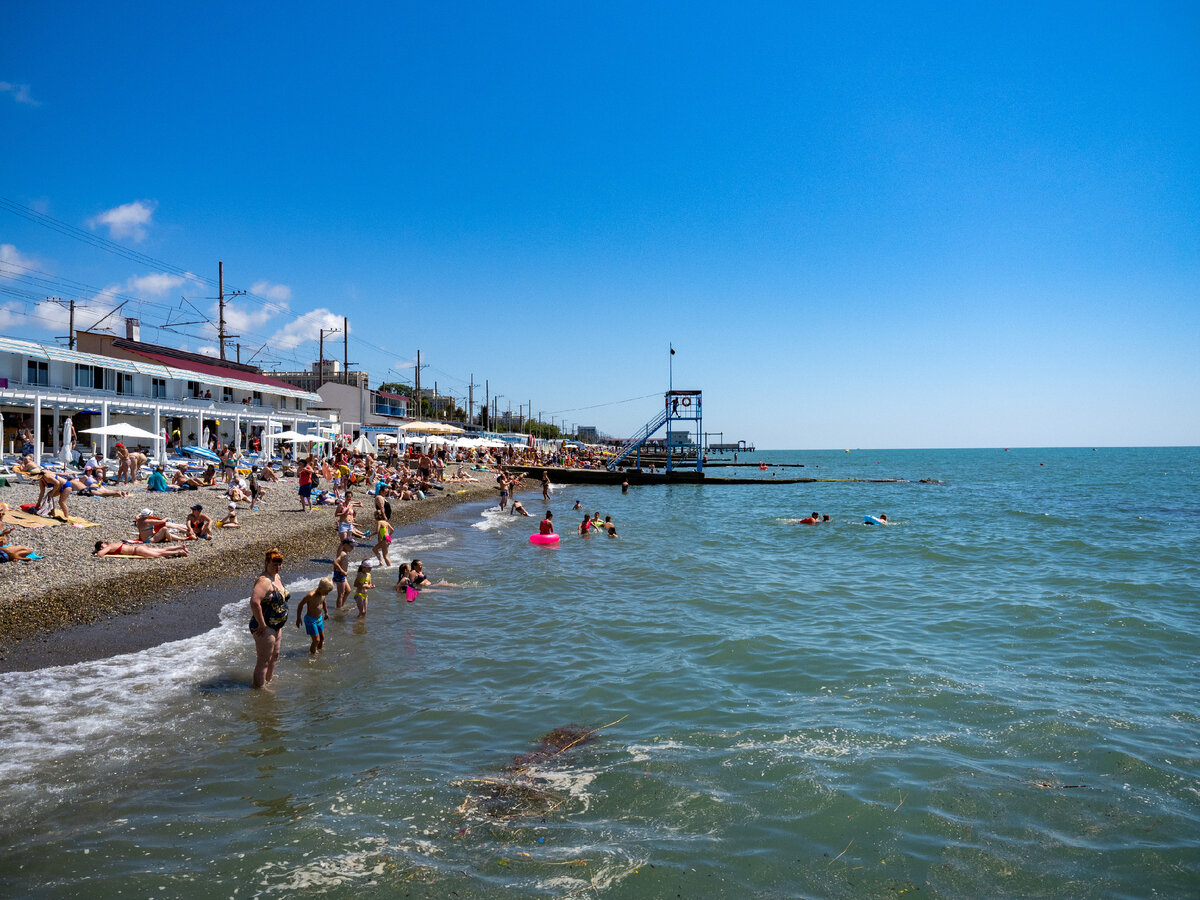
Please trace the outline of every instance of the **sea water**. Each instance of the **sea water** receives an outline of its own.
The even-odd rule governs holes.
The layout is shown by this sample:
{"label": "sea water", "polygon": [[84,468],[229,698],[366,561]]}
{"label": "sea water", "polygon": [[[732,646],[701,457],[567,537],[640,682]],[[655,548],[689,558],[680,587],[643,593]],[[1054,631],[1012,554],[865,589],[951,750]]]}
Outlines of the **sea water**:
{"label": "sea water", "polygon": [[[258,897],[299,893],[338,897],[895,897],[1194,897],[1200,894],[1200,450],[1087,448],[1052,450],[761,452],[752,458],[805,468],[714,470],[713,474],[844,479],[802,484],[613,487],[556,485],[550,506],[563,541],[554,549],[528,543],[546,505],[529,494],[530,519],[470,505],[396,537],[393,559],[421,557],[435,580],[455,583],[407,603],[391,590],[395,572],[377,570],[368,618],[332,615],[323,654],[310,660],[307,637],[289,624],[274,683],[265,692],[248,689],[254,654],[245,601],[229,606],[209,633],[104,661],[0,676],[0,895],[15,897]],[[527,758],[544,734],[572,724],[591,736],[559,753]],[[613,516],[620,537],[576,535],[583,509]],[[294,599],[315,581],[312,571],[289,577]],[[828,525],[795,524],[812,511],[831,515]],[[864,526],[863,516],[883,513],[891,525]]]}

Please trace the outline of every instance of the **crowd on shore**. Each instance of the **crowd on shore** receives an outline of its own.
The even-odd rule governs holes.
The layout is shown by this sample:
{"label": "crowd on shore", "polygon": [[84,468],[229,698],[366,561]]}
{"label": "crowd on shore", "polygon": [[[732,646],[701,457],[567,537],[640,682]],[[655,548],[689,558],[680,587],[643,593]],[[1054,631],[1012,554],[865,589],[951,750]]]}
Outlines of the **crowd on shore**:
{"label": "crowd on shore", "polygon": [[[95,453],[73,454],[68,465],[54,457],[37,467],[31,458],[11,462],[0,495],[9,565],[0,565],[0,660],[10,657],[10,643],[153,607],[215,583],[228,586],[251,558],[276,545],[313,560],[330,554],[326,536],[346,491],[382,506],[390,527],[415,523],[450,504],[496,498],[494,473],[509,463],[537,461],[518,449],[410,449],[407,453],[356,454],[343,444],[322,455],[268,462],[231,452],[233,465],[173,459],[160,466],[121,446],[109,459]],[[307,467],[312,473],[306,508],[327,513],[300,514],[297,493],[300,472]],[[132,559],[130,565],[112,565],[112,559]]]}

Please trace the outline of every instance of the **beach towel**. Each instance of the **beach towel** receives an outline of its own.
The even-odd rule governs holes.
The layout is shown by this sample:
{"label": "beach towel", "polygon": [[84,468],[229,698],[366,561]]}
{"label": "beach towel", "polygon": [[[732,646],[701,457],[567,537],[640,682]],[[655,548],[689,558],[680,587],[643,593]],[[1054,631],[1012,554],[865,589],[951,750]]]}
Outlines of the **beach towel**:
{"label": "beach towel", "polygon": [[99,523],[92,522],[77,516],[64,517],[60,509],[55,509],[52,513],[53,518],[60,522],[65,522],[78,528],[98,527]]}
{"label": "beach towel", "polygon": [[43,517],[23,510],[8,510],[3,513],[3,523],[17,525],[21,527],[33,529],[47,527],[53,527],[63,523],[55,519]]}

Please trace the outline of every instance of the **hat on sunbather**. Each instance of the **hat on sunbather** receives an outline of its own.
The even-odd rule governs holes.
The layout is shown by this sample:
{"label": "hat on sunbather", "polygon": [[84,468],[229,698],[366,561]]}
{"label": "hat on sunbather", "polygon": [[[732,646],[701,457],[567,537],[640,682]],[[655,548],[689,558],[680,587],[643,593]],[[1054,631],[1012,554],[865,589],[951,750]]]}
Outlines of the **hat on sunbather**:
{"label": "hat on sunbather", "polygon": [[149,508],[143,508],[138,515],[143,516],[153,516],[153,511]]}

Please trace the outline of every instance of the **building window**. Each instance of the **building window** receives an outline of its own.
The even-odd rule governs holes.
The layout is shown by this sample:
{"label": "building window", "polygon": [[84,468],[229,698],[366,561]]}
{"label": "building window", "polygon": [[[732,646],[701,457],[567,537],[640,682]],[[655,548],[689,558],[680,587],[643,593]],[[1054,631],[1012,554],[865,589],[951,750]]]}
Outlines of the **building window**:
{"label": "building window", "polygon": [[75,369],[75,376],[74,383],[75,387],[90,388],[93,386],[94,373],[92,365],[76,364]]}
{"label": "building window", "polygon": [[262,406],[263,402],[262,393],[258,391],[254,391],[252,405],[257,406]]}
{"label": "building window", "polygon": [[198,398],[202,396],[201,387],[200,383],[197,381],[187,381],[187,388],[192,398]]}
{"label": "building window", "polygon": [[152,398],[159,399],[165,399],[167,396],[167,383],[165,378],[152,378]]}
{"label": "building window", "polygon": [[44,361],[29,360],[27,368],[27,383],[34,385],[48,386],[49,381],[48,376],[48,363]]}
{"label": "building window", "polygon": [[233,389],[226,385],[223,389],[222,396],[223,402],[228,403],[233,403]]}
{"label": "building window", "polygon": [[133,393],[133,376],[129,373],[118,372],[116,375],[116,381],[115,386],[117,394],[128,395]]}

